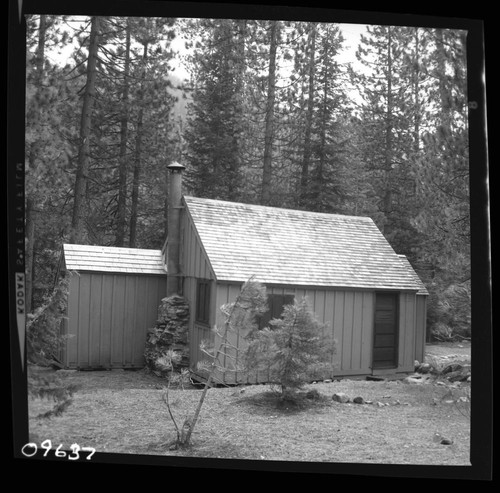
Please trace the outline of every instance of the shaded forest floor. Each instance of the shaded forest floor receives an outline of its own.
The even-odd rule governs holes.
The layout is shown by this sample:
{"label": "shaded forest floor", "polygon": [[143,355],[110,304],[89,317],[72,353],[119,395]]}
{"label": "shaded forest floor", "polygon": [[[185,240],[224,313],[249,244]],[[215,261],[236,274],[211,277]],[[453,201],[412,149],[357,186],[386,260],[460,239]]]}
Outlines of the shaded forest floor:
{"label": "shaded forest floor", "polygon": [[[58,374],[65,383],[78,385],[73,402],[61,416],[43,420],[35,417],[53,404],[44,400],[30,398],[30,441],[37,443],[50,439],[55,448],[59,443],[68,450],[71,444],[77,443],[82,447],[93,447],[100,453],[285,461],[369,463],[431,465],[469,465],[470,417],[469,382],[447,382],[438,376],[428,380],[426,384],[409,384],[402,380],[373,381],[349,379],[312,383],[305,387],[298,405],[277,405],[276,395],[268,385],[210,389],[192,437],[192,449],[171,451],[167,445],[175,438],[175,430],[162,397],[165,381],[141,371],[106,371],[82,372],[59,370]],[[180,425],[186,417],[193,413],[200,396],[200,389],[171,389],[169,396],[172,413]],[[428,345],[426,359],[438,360],[444,364],[453,362],[470,363],[470,344]],[[334,393],[344,393],[351,398],[349,403],[338,403],[331,398]],[[366,403],[358,405],[351,400],[361,396]]]}

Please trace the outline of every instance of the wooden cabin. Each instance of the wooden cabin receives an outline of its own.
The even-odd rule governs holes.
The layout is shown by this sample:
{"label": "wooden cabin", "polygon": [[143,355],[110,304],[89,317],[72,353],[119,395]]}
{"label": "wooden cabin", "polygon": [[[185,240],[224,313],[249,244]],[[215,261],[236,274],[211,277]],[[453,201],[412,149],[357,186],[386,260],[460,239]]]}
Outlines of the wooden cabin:
{"label": "wooden cabin", "polygon": [[[183,196],[181,217],[180,268],[182,280],[182,293],[189,301],[191,308],[190,331],[190,363],[193,371],[204,356],[199,347],[201,340],[211,340],[216,344],[214,332],[210,330],[214,325],[223,326],[224,318],[219,307],[236,299],[243,283],[253,276],[266,286],[271,317],[279,317],[284,305],[304,297],[319,321],[328,325],[337,347],[332,376],[363,375],[377,375],[413,372],[415,359],[422,360],[425,341],[425,311],[427,292],[406,258],[396,253],[370,218],[300,211]],[[249,383],[266,380],[266,375],[250,375],[228,372],[222,377],[226,383]],[[237,338],[233,342],[237,347],[244,343]]]}
{"label": "wooden cabin", "polygon": [[[396,253],[371,218],[294,210],[185,196],[181,195],[181,175],[184,167],[175,163],[169,166],[171,173],[169,196],[169,236],[163,250],[142,250],[64,245],[64,258],[67,270],[73,271],[70,289],[67,329],[69,336],[63,360],[69,368],[138,367],[144,365],[143,354],[147,331],[154,325],[160,300],[175,294],[183,296],[190,304],[188,348],[190,369],[196,374],[198,362],[206,359],[199,346],[205,339],[217,345],[216,334],[210,329],[225,324],[220,306],[235,300],[244,282],[253,277],[267,287],[269,312],[268,318],[280,316],[284,305],[305,298],[319,322],[326,324],[336,344],[336,353],[333,357],[334,369],[328,377],[378,375],[413,372],[415,360],[422,361],[424,357],[427,291],[406,258]],[[266,382],[267,375],[229,372],[220,376],[227,384]],[[242,348],[243,341],[237,334],[232,342]]]}

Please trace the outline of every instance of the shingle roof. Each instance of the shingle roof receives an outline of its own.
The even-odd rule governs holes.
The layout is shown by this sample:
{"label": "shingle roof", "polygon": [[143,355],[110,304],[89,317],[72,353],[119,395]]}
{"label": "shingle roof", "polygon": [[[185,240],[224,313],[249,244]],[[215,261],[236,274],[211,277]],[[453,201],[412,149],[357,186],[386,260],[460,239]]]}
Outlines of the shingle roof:
{"label": "shingle roof", "polygon": [[244,281],[254,275],[261,283],[291,284],[299,285],[382,289],[419,290],[415,279],[370,218],[301,211],[190,197],[184,197],[187,206],[217,279],[229,281]]}
{"label": "shingle roof", "polygon": [[84,245],[64,244],[63,246],[66,269],[70,270],[145,274],[166,274],[163,258],[161,250],[109,247]]}

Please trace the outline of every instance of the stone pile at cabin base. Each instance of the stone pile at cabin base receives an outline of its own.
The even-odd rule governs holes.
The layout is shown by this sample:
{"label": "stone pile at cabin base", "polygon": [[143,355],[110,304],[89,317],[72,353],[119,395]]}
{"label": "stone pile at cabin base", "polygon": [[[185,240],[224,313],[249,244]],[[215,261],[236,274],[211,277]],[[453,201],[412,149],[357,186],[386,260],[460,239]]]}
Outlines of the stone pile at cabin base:
{"label": "stone pile at cabin base", "polygon": [[[187,300],[180,296],[174,295],[167,298],[163,298],[158,309],[158,319],[154,328],[149,329],[148,331],[144,354],[146,365],[146,369],[159,376],[165,377],[169,375],[171,371],[179,371],[189,366],[188,328],[189,314],[189,306]],[[178,357],[170,364],[170,360],[167,355],[170,350],[174,351]]]}

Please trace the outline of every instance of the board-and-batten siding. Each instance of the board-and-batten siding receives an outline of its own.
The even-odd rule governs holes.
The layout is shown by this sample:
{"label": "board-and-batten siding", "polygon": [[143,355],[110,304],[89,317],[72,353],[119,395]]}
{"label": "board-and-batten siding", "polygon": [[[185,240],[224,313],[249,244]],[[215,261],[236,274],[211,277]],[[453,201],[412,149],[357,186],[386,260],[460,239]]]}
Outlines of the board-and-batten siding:
{"label": "board-and-batten siding", "polygon": [[68,319],[65,324],[65,333],[69,336],[61,355],[65,364],[69,368],[140,368],[144,366],[144,348],[147,330],[154,326],[157,319],[158,307],[166,291],[166,276],[150,275],[136,275],[101,273],[96,272],[90,273],[81,272],[71,274],[68,304]]}
{"label": "board-and-batten siding", "polygon": [[423,362],[425,357],[426,326],[427,310],[427,296],[423,295],[417,294],[416,299],[416,314],[415,337],[415,359],[420,362]]}
{"label": "board-and-batten siding", "polygon": [[[336,342],[336,351],[332,356],[333,370],[330,374],[318,375],[318,379],[339,376],[367,375],[381,373],[407,372],[413,370],[415,345],[413,329],[417,315],[415,294],[403,292],[399,294],[398,341],[398,367],[391,370],[372,371],[373,331],[375,293],[370,291],[357,291],[334,289],[308,289],[274,286],[267,286],[267,294],[293,294],[296,300],[301,300],[304,296],[319,322],[326,324],[328,332]],[[221,305],[235,300],[242,285],[229,283],[220,283],[216,290],[216,324],[222,328],[224,323],[224,317],[218,309]],[[234,372],[228,371],[223,375],[219,373],[218,377],[228,384],[266,382],[268,377],[265,372],[251,373]],[[245,347],[241,334],[231,334],[230,342],[237,347]],[[228,357],[220,362],[224,365],[228,365],[230,361]],[[238,356],[233,351],[232,356]]]}
{"label": "board-and-batten siding", "polygon": [[[182,288],[184,297],[188,300],[190,308],[189,333],[189,347],[190,367],[194,371],[198,362],[206,359],[200,348],[201,341],[206,340],[213,344],[215,338],[211,329],[215,323],[215,311],[214,307],[215,293],[215,276],[207,256],[202,246],[194,225],[186,208],[184,209],[181,216],[181,270],[183,278]],[[197,283],[198,279],[206,279],[210,280],[211,298],[210,321],[209,326],[197,323],[195,319]]]}

